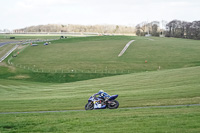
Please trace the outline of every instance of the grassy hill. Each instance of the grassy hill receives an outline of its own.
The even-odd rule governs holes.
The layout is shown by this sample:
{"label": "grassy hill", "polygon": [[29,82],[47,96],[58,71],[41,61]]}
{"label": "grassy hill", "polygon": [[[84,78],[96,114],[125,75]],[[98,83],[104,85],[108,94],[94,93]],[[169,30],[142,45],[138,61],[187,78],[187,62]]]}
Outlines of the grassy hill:
{"label": "grassy hill", "polygon": [[[112,95],[113,94],[119,94],[119,98],[117,98],[120,104],[120,108],[129,107],[163,105],[200,104],[200,93],[199,89],[200,85],[200,67],[188,68],[176,69],[152,72],[147,72],[122,75],[69,83],[56,84],[54,83],[43,83],[0,79],[0,112],[40,111],[45,110],[65,110],[84,109],[84,106],[87,102],[88,97],[100,89],[103,89]],[[143,109],[134,110],[130,109],[106,110],[85,111],[77,112],[53,113],[37,114],[33,113],[29,114],[1,114],[0,131],[5,132],[25,132],[29,131],[38,132],[90,132],[94,131],[99,132],[166,132],[188,132],[195,133],[200,130],[198,125],[200,118],[200,106],[194,107],[161,108]]]}
{"label": "grassy hill", "polygon": [[[65,73],[73,71],[79,73],[101,73],[105,72],[112,73],[124,73],[146,71],[152,71],[157,70],[159,66],[163,69],[180,68],[185,67],[196,66],[200,65],[200,59],[199,61],[200,52],[199,54],[200,48],[199,41],[193,40],[189,40],[169,38],[153,38],[153,41],[140,37],[116,36],[101,36],[99,37],[71,38],[57,41],[53,41],[49,46],[44,46],[41,44],[36,47],[28,47],[25,51],[21,52],[17,58],[10,60],[16,65],[20,65],[27,68],[32,69],[36,71]],[[122,57],[118,57],[118,55],[123,48],[130,40],[137,40],[133,43],[132,43],[128,49]],[[149,63],[145,63],[146,60]]]}
{"label": "grassy hill", "polygon": [[[199,97],[199,93],[198,89],[199,83],[199,52],[200,46],[198,41],[192,40],[160,38],[150,38],[153,40],[148,40],[148,38],[123,36],[105,36],[101,37],[88,37],[63,39],[61,40],[52,42],[49,46],[44,46],[42,45],[34,47],[28,47],[20,53],[18,57],[11,60],[14,64],[18,63],[24,65],[36,65],[38,68],[43,66],[47,69],[61,68],[64,63],[63,69],[72,68],[73,66],[82,70],[91,70],[86,73],[77,71],[73,72],[59,73],[51,72],[34,72],[16,68],[12,66],[0,66],[0,80],[2,105],[7,106],[0,109],[7,111],[11,111],[16,109],[9,106],[9,102],[20,101],[19,103],[15,103],[16,107],[20,107],[22,101],[23,106],[15,111],[21,111],[26,110],[25,106],[33,104],[28,110],[35,110],[35,106],[40,106],[36,109],[44,110],[65,109],[80,109],[84,107],[85,101],[77,102],[81,99],[86,99],[91,95],[101,89],[103,89],[114,94],[116,93],[120,95],[119,100],[122,100],[120,107],[159,105],[185,104],[192,103],[198,103]],[[97,72],[92,72],[93,67],[87,64],[86,62],[94,66],[97,66],[99,71],[104,67],[114,70],[124,70],[122,73]],[[133,39],[136,40],[125,53],[122,57],[118,57],[117,55],[128,41]],[[67,84],[58,84],[58,82],[70,82]],[[155,69],[158,65],[162,66],[160,70]],[[105,51],[104,53],[96,52],[100,50]],[[128,70],[130,74],[126,74],[125,70]],[[80,82],[70,83],[73,81],[82,81]],[[53,54],[47,56],[47,54],[53,52]],[[131,70],[136,72],[138,73],[131,73]],[[43,105],[47,103],[52,103],[48,105]],[[143,62],[147,59],[148,63]],[[55,102],[55,106],[51,105]],[[73,98],[72,102],[68,103]],[[123,64],[121,66],[116,64]],[[65,104],[67,101],[68,105]],[[148,72],[147,70],[152,70]],[[164,65],[157,64],[159,63]]]}
{"label": "grassy hill", "polygon": [[[165,105],[175,105],[200,104],[200,67],[199,52],[200,48],[199,41],[191,40],[167,38],[151,38],[151,39],[140,37],[112,36],[97,37],[73,38],[54,41],[49,45],[44,47],[42,43],[34,48],[30,46],[25,49],[15,58],[11,59],[14,65],[0,64],[0,112],[46,111],[57,110],[79,110],[84,108],[88,98],[102,88],[111,95],[118,94],[118,100],[120,104],[119,108]],[[129,109],[82,111],[78,112],[73,111],[58,113],[45,113],[38,114],[34,113],[26,114],[0,114],[0,132],[99,132],[182,132],[187,132],[195,133],[200,130],[198,123],[200,123],[200,106],[192,107],[156,108],[144,109]],[[122,57],[117,56],[129,40],[136,40],[128,49]],[[33,72],[36,68],[40,71]],[[157,69],[160,65],[160,70]]]}
{"label": "grassy hill", "polygon": [[76,82],[59,84],[31,82],[26,82],[0,79],[0,83],[1,87],[0,94],[0,112],[15,111],[23,111],[46,110],[54,110],[77,109],[84,109],[84,105],[85,105],[89,96],[95,93],[100,89],[104,89],[104,90],[112,95],[119,94],[120,107],[150,106],[155,105],[165,105],[188,104],[194,104],[199,103],[200,99],[200,93],[199,89],[200,81],[199,74],[200,76],[200,67],[195,67],[191,68],[186,68],[169,70],[152,72],[147,72],[131,74],[108,77]]}
{"label": "grassy hill", "polygon": [[100,110],[90,111],[72,112],[56,113],[24,114],[19,114],[1,115],[0,131],[5,132],[56,132],[63,133],[61,132],[80,133],[93,132],[102,133],[100,132],[109,133],[119,133],[123,132],[130,133],[134,132],[141,133],[149,133],[166,132],[189,133],[196,133],[200,130],[199,126],[200,120],[200,107],[180,107],[178,108],[164,108],[144,109],[130,110],[126,109],[112,110]]}
{"label": "grassy hill", "polygon": [[[178,68],[184,68],[196,66],[200,66],[200,62],[199,58],[200,54],[199,52],[200,48],[199,42],[195,40],[167,38],[153,38],[149,39],[144,37],[120,36],[100,36],[96,37],[84,37],[70,38],[54,41],[53,40],[49,46],[43,46],[43,43],[39,43],[39,46],[32,47],[32,46],[25,47],[25,49],[19,49],[15,51],[17,58],[9,58],[9,61],[16,67],[22,69],[17,69],[17,72],[11,72],[7,68],[7,74],[1,75],[0,73],[0,78],[23,80],[29,81],[44,82],[54,82],[61,83],[78,81],[97,78],[130,73],[152,71],[162,70]],[[118,55],[125,45],[125,44],[131,40],[136,40],[129,47],[122,57],[118,57]],[[16,53],[19,52],[20,54]]]}

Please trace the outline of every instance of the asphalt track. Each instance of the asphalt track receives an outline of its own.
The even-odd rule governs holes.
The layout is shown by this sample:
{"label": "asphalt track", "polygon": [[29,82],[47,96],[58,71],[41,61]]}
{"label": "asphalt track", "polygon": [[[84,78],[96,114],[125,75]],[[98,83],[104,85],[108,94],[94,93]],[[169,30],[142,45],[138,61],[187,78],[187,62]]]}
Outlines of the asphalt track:
{"label": "asphalt track", "polygon": [[[13,44],[11,43],[15,44],[20,43],[24,43],[26,42],[24,41],[12,41],[8,42],[0,42],[0,47],[1,47],[7,44]],[[59,39],[48,39],[46,40],[33,40],[25,43],[27,43],[40,42],[50,41],[57,40]]]}
{"label": "asphalt track", "polygon": [[[153,106],[139,107],[133,107],[121,108],[117,108],[121,110],[124,109],[143,109],[158,108],[171,108],[184,107],[199,106],[200,106],[200,104],[189,104],[185,105],[173,105],[159,106]],[[67,112],[75,112],[86,111],[84,110],[62,110],[58,111],[39,111],[25,112],[0,112],[0,114],[22,114],[37,113],[52,113]]]}
{"label": "asphalt track", "polygon": [[33,40],[29,42],[17,41],[8,42],[4,42],[0,43],[0,47],[1,47],[7,44],[12,44],[13,43],[14,44],[15,42],[16,46],[15,47],[14,47],[9,51],[2,57],[0,58],[0,62],[1,62],[11,54],[18,46],[16,45],[19,45],[24,43],[28,43],[39,42],[52,41],[57,39],[48,39],[46,40]]}
{"label": "asphalt track", "polygon": [[11,54],[18,46],[19,45],[15,45],[12,49],[7,52],[4,56],[0,58],[0,62],[1,62]]}
{"label": "asphalt track", "polygon": [[0,43],[0,47],[1,47],[7,44],[18,43],[22,42],[20,41],[12,41],[10,42],[2,42]]}

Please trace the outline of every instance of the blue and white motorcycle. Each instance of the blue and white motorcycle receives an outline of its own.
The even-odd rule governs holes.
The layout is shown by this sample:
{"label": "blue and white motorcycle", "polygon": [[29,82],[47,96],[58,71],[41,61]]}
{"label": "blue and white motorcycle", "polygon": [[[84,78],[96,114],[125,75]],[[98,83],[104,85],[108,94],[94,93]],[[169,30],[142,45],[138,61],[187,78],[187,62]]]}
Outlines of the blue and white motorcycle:
{"label": "blue and white motorcycle", "polygon": [[96,98],[95,99],[92,95],[88,100],[88,102],[85,106],[85,110],[101,109],[109,108],[110,109],[117,109],[119,105],[119,102],[116,100],[115,99],[119,96],[117,95],[112,95],[114,96],[110,96],[109,99],[106,100],[104,99],[100,96]]}

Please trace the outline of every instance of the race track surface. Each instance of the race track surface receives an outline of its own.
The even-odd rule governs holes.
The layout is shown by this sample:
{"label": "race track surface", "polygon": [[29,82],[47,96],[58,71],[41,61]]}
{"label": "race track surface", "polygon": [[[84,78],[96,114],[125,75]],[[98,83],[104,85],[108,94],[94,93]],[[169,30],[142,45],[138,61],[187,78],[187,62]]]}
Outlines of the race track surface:
{"label": "race track surface", "polygon": [[2,42],[0,43],[0,47],[1,47],[7,44],[16,43],[20,43],[22,41],[12,41],[10,42]]}

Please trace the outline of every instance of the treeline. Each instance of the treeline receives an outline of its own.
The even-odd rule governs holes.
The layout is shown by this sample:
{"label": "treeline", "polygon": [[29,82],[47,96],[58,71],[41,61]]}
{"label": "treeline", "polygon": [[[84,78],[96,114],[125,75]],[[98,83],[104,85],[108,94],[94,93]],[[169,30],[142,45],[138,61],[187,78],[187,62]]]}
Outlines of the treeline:
{"label": "treeline", "polygon": [[141,24],[136,25],[136,35],[140,36],[144,36],[148,35],[153,36],[159,36],[161,35],[167,37],[183,38],[192,39],[200,39],[200,21],[187,22],[185,21],[177,20],[173,20],[167,23],[166,21],[164,21],[158,22],[160,21],[153,21],[149,23],[145,22],[139,23]]}
{"label": "treeline", "polygon": [[189,22],[177,20],[174,20],[172,21],[168,23],[167,23],[166,27],[167,27],[166,31],[166,35],[164,36],[169,37],[183,38],[194,39],[200,39],[200,21],[197,21]]}
{"label": "treeline", "polygon": [[105,33],[116,34],[122,34],[126,33],[127,34],[131,34],[135,33],[135,27],[133,26],[114,25],[78,25],[70,24],[66,25],[56,24],[47,24],[49,25],[44,25],[32,26],[20,29],[18,29],[14,30],[15,33],[30,32],[85,32],[98,33],[102,33],[107,34]]}
{"label": "treeline", "polygon": [[[136,26],[136,35],[141,36],[149,35],[154,36],[158,36],[163,33],[161,32],[165,30],[163,29],[161,29],[160,24],[160,22],[158,21],[153,21],[149,23],[147,22],[143,22],[137,25]],[[161,22],[164,23],[164,21]]]}
{"label": "treeline", "polygon": [[177,20],[173,20],[169,22],[162,20],[164,21],[160,21],[144,22],[140,23],[135,26],[112,25],[78,25],[70,24],[66,25],[58,24],[52,24],[44,25],[32,26],[20,29],[18,29],[14,30],[14,33],[17,33],[38,32],[36,33],[43,32],[82,32],[104,34],[135,34],[139,36],[157,36],[174,37],[179,38],[196,39],[200,39],[200,21],[187,22],[185,21]]}

